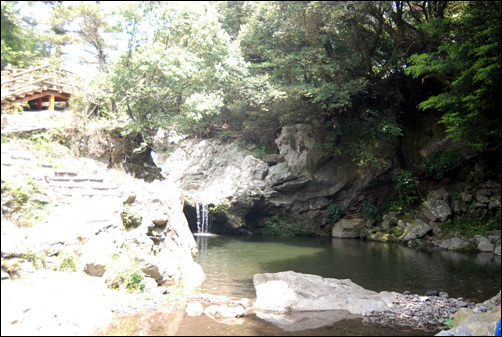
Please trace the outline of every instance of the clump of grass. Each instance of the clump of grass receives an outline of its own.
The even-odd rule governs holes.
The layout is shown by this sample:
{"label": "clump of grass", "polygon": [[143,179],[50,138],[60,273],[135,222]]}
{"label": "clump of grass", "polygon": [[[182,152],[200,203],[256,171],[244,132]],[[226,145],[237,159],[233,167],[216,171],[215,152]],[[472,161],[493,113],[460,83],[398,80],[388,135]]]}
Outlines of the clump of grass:
{"label": "clump of grass", "polygon": [[49,213],[50,198],[48,188],[42,183],[35,180],[29,177],[23,177],[23,178],[1,183],[2,206],[1,213],[2,220],[8,220],[21,227],[30,227],[39,222],[43,221]]}
{"label": "clump of grass", "polygon": [[60,261],[53,269],[54,271],[58,271],[77,272],[78,268],[79,258],[75,252],[71,252],[63,251],[58,254]]}
{"label": "clump of grass", "polygon": [[123,290],[134,293],[140,293],[145,292],[146,289],[145,276],[134,257],[130,256],[119,256],[116,253],[106,267],[107,273],[107,280],[106,282],[108,286],[113,289]]}

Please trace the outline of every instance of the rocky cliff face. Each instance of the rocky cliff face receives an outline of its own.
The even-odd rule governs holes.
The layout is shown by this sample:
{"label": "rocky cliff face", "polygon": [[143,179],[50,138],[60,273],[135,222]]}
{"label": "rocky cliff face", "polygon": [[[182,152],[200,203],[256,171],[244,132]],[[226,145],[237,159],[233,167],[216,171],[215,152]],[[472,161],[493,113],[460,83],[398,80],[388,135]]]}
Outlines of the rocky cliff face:
{"label": "rocky cliff face", "polygon": [[378,170],[361,169],[349,159],[326,158],[318,146],[321,142],[319,131],[308,125],[299,124],[285,127],[275,141],[278,154],[258,155],[257,151],[242,145],[237,141],[227,145],[217,140],[204,140],[190,139],[181,141],[174,152],[167,154],[157,151],[154,155],[154,161],[161,167],[164,177],[180,187],[187,197],[187,208],[198,202],[209,204],[217,211],[213,213],[214,229],[220,232],[231,231],[239,233],[251,233],[262,227],[264,217],[276,214],[289,214],[305,224],[309,224],[314,232],[319,231],[326,216],[326,207],[331,203],[339,203],[344,210],[364,199],[366,192],[377,184],[381,189],[383,180],[388,179],[387,172],[393,168],[397,161],[392,151],[383,151],[382,156],[387,160],[387,166]]}

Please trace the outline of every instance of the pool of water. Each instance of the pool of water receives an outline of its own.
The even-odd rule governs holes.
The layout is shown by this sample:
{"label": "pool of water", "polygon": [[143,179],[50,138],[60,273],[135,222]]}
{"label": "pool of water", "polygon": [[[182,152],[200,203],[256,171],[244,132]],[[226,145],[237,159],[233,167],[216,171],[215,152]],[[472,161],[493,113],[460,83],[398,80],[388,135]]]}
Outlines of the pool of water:
{"label": "pool of water", "polygon": [[[315,274],[331,278],[348,278],[365,288],[376,291],[392,291],[403,292],[407,290],[422,294],[429,290],[447,291],[452,297],[462,297],[478,302],[483,301],[497,294],[501,286],[501,268],[500,257],[495,257],[491,254],[480,254],[470,255],[435,250],[431,251],[419,251],[395,244],[387,244],[346,239],[310,238],[274,238],[258,236],[195,236],[199,250],[197,261],[206,272],[206,279],[201,286],[204,293],[242,298],[255,298],[255,293],[252,281],[254,274],[292,270],[297,272]],[[235,320],[235,324],[224,324],[205,315],[194,317],[188,316],[183,309],[173,312],[149,311],[118,318],[104,331],[97,335],[119,335],[234,336],[238,335],[261,336],[352,336],[356,335],[383,336],[424,336],[437,334],[439,328],[432,331],[414,330],[408,327],[390,327],[373,324],[364,324],[361,318],[345,318],[344,313],[326,312],[313,313],[311,319],[301,318],[294,324],[284,324],[253,314]],[[299,328],[298,323],[309,328]],[[336,317],[332,315],[341,315],[341,320]]]}
{"label": "pool of water", "polygon": [[199,252],[197,260],[206,274],[206,279],[201,286],[205,293],[238,297],[255,298],[255,293],[252,281],[254,274],[277,272],[291,270],[302,273],[314,274],[329,278],[350,279],[357,284],[369,290],[403,292],[408,290],[414,293],[422,294],[430,290],[446,291],[453,297],[461,297],[478,302],[483,301],[496,295],[501,289],[501,268],[500,257],[496,257],[492,254],[466,254],[436,250],[427,251],[414,249],[400,245],[348,239],[314,238],[275,238],[260,236],[196,236]]}

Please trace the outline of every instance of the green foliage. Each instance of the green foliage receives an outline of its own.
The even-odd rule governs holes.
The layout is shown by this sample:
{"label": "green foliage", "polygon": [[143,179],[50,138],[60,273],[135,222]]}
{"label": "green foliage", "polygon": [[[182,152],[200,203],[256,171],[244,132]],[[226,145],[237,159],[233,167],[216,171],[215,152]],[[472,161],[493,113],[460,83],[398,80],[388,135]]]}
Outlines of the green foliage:
{"label": "green foliage", "polygon": [[128,205],[125,205],[122,210],[121,214],[121,218],[125,229],[129,230],[132,229],[136,228],[141,225],[143,218],[129,207]]}
{"label": "green foliage", "polygon": [[107,264],[106,268],[109,275],[109,281],[107,281],[108,286],[113,289],[125,290],[134,293],[140,293],[146,291],[145,276],[134,257],[130,256],[125,256],[114,255],[109,264]]}
{"label": "green foliage", "polygon": [[363,203],[363,209],[367,216],[369,220],[371,220],[373,224],[377,224],[381,223],[383,219],[380,213],[379,207],[375,204],[375,203],[364,200]]}
{"label": "green foliage", "polygon": [[[336,154],[344,153],[352,157],[352,160],[362,167],[372,167],[383,168],[386,164],[385,160],[379,156],[382,145],[386,142],[391,143],[399,136],[401,136],[401,129],[395,121],[372,110],[368,110],[361,119],[341,118],[337,121],[333,120],[325,125],[329,128],[324,146],[326,151]],[[345,150],[339,146],[344,143]]]}
{"label": "green foliage", "polygon": [[342,216],[341,210],[340,209],[340,205],[336,204],[331,204],[327,207],[327,211],[329,218],[333,221],[331,222],[335,223],[341,220]]}
{"label": "green foliage", "polygon": [[34,21],[27,18],[23,18],[16,7],[18,1],[1,1],[1,62],[2,70],[7,64],[11,64],[14,68],[18,67],[35,66],[44,57],[49,56],[44,44],[39,41],[39,34],[34,28]]}
{"label": "green foliage", "polygon": [[436,179],[441,180],[446,175],[459,168],[460,164],[460,155],[458,152],[449,150],[447,151],[439,151],[439,150],[432,153],[428,156],[426,161],[424,162],[425,172],[428,176],[434,177]]}
{"label": "green foliage", "polygon": [[256,152],[255,157],[261,160],[263,160],[264,157],[267,152],[266,147],[265,145],[260,145],[262,146],[258,146],[255,150]]}
{"label": "green foliage", "polygon": [[263,234],[269,236],[282,236],[291,237],[312,236],[316,234],[314,233],[303,225],[297,222],[292,218],[288,216],[272,216],[266,220],[263,229]]}
{"label": "green foliage", "polygon": [[395,183],[394,188],[399,191],[400,201],[407,205],[412,205],[418,198],[413,194],[417,191],[420,196],[422,196],[418,187],[420,183],[417,177],[414,177],[412,173],[408,171],[403,169],[397,168],[392,173],[392,178]]}
{"label": "green foliage", "polygon": [[38,254],[30,250],[28,250],[26,254],[21,255],[21,258],[23,258],[27,260],[32,263],[35,268],[39,270],[43,268],[46,264],[45,255],[43,254]]}
{"label": "green foliage", "polygon": [[[169,2],[150,2],[138,6],[152,25],[139,25],[140,18],[135,16],[126,6],[120,12],[126,22],[131,21],[139,24],[129,33],[131,49],[123,55],[110,71],[110,80],[113,95],[111,99],[119,113],[128,115],[131,121],[124,129],[125,134],[141,133],[146,143],[150,143],[157,128],[175,125],[184,132],[202,136],[213,125],[212,120],[220,114],[224,103],[224,91],[240,76],[246,74],[246,67],[237,45],[231,42],[229,37],[220,26],[213,3]],[[140,45],[138,39],[145,35],[154,36],[146,43]],[[147,26],[152,32],[142,31]]]}
{"label": "green foliage", "polygon": [[468,212],[463,213],[459,216],[454,218],[451,224],[445,223],[440,224],[443,231],[447,236],[453,235],[457,233],[465,237],[472,237],[475,235],[486,235],[486,232],[492,230],[501,230],[501,209],[491,211],[486,216],[482,218],[473,211],[475,202],[473,202],[472,205],[468,205]]}
{"label": "green foliage", "polygon": [[431,96],[420,104],[421,109],[437,109],[443,113],[441,121],[446,127],[447,137],[456,141],[467,140],[473,149],[479,151],[486,150],[493,146],[500,147],[501,141],[501,125],[499,121],[501,88],[500,83],[501,51],[501,3],[497,1],[471,1],[461,16],[454,19],[433,20],[422,27],[424,32],[435,37],[441,44],[435,48],[430,53],[413,55],[410,59],[412,65],[407,68],[407,72],[415,77],[435,78],[443,84],[444,90],[439,94]]}
{"label": "green foliage", "polygon": [[212,206],[208,209],[212,212],[223,213],[227,213],[228,211],[228,210],[227,206],[223,205],[216,205]]}
{"label": "green foliage", "polygon": [[18,180],[1,183],[2,201],[2,205],[10,205],[4,209],[2,206],[2,219],[9,220],[20,226],[29,227],[45,219],[49,213],[49,193],[47,187],[41,183],[29,177],[25,177]]}
{"label": "green foliage", "polygon": [[77,272],[79,259],[75,252],[71,253],[65,251],[58,253],[59,262],[53,269],[54,271],[58,271]]}
{"label": "green foliage", "polygon": [[401,200],[394,200],[388,201],[385,205],[385,212],[393,212],[397,215],[402,214],[404,210],[406,204],[408,200],[408,199],[402,200],[404,199],[399,199]]}
{"label": "green foliage", "polygon": [[65,163],[68,158],[74,158],[68,147],[64,146],[59,142],[68,142],[60,137],[61,133],[56,129],[48,133],[44,133],[31,136],[29,140],[32,146],[32,151],[35,158],[44,162],[52,164],[56,168],[68,168]]}

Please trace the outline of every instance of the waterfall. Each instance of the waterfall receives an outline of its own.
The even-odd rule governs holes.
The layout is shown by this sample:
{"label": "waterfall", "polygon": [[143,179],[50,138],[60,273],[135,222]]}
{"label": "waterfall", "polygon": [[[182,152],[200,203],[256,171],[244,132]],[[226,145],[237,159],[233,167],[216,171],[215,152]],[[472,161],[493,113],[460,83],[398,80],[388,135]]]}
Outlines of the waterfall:
{"label": "waterfall", "polygon": [[197,234],[209,234],[210,232],[209,212],[208,205],[197,202],[196,205],[197,227]]}

